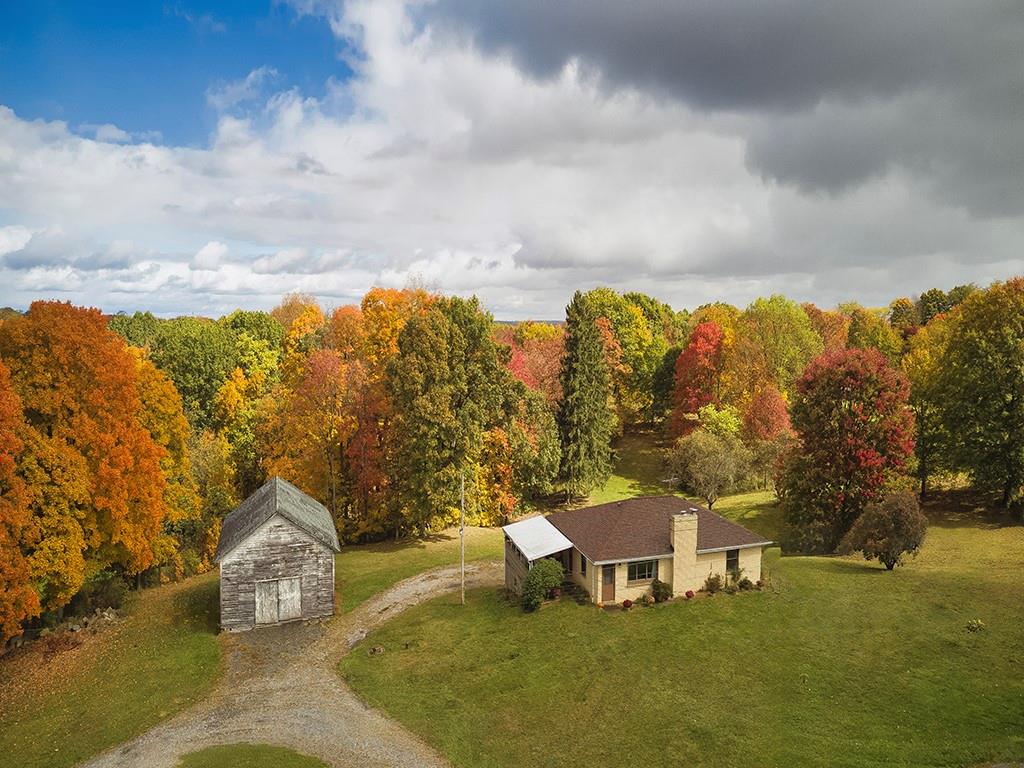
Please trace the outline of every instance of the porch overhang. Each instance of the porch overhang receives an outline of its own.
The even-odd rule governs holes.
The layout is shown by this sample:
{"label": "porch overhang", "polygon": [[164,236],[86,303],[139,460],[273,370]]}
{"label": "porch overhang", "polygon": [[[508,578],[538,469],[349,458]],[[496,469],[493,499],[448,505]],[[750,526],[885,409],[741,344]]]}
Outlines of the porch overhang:
{"label": "porch overhang", "polygon": [[504,533],[530,563],[537,560],[573,548],[573,543],[543,516],[538,516],[507,525],[502,528]]}

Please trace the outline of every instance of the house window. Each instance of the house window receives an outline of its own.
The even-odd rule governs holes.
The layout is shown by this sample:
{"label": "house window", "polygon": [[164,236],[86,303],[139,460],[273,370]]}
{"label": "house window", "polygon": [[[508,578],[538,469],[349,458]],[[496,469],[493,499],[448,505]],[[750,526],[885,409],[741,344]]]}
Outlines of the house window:
{"label": "house window", "polygon": [[739,549],[735,549],[726,551],[726,569],[727,573],[735,575],[739,573]]}
{"label": "house window", "polygon": [[649,581],[657,578],[657,560],[642,561],[634,562],[628,564],[628,581]]}
{"label": "house window", "polygon": [[584,555],[580,551],[579,555],[580,565],[580,572],[581,576],[586,576],[587,566],[586,559]]}

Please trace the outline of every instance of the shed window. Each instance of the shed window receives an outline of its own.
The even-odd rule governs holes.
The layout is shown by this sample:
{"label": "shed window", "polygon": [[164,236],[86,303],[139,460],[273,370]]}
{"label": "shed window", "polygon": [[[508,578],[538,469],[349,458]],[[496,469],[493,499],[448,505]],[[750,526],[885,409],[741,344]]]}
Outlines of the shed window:
{"label": "shed window", "polygon": [[739,549],[735,549],[726,551],[726,571],[731,574],[736,575],[739,571]]}
{"label": "shed window", "polygon": [[657,570],[658,560],[643,561],[633,562],[628,564],[628,581],[648,581],[657,578]]}
{"label": "shed window", "polygon": [[587,571],[587,564],[586,559],[582,552],[579,553],[580,567],[580,572],[581,576],[585,576]]}

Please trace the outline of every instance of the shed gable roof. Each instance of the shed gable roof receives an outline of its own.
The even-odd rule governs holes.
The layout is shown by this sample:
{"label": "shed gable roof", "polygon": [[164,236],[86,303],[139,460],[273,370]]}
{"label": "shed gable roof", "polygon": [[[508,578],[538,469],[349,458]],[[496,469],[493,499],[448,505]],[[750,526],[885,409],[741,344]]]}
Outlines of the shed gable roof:
{"label": "shed gable roof", "polygon": [[771,544],[761,536],[699,505],[676,496],[650,496],[622,500],[580,509],[552,513],[547,519],[593,562],[615,561],[662,556],[672,553],[672,516],[684,512],[698,515],[697,552]]}
{"label": "shed gable roof", "polygon": [[223,520],[215,561],[219,562],[275,514],[279,514],[309,535],[334,551],[341,551],[333,520],[325,507],[290,483],[278,477],[274,477],[254,492]]}

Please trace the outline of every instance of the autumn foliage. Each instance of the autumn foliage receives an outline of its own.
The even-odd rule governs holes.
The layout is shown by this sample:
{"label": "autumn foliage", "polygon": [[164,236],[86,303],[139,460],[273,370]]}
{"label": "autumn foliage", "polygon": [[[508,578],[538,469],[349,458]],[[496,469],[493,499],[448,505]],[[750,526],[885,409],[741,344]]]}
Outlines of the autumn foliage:
{"label": "autumn foliage", "polygon": [[89,502],[84,508],[81,525],[90,560],[100,566],[118,563],[134,574],[154,563],[152,544],[168,511],[163,494],[166,483],[160,464],[166,451],[158,445],[141,421],[142,403],[139,395],[137,365],[124,342],[108,329],[101,312],[55,302],[35,302],[25,316],[6,321],[0,340],[0,354],[11,368],[14,387],[22,398],[27,424],[44,438],[70,448],[84,459],[88,474]]}
{"label": "autumn foliage", "polygon": [[580,500],[605,481],[613,467],[615,436],[635,427],[662,428],[676,440],[669,461],[672,473],[710,505],[723,493],[768,486],[773,478],[784,507],[788,548],[831,553],[841,542],[887,564],[919,543],[919,518],[901,490],[912,450],[922,493],[935,473],[956,474],[1014,508],[1024,493],[1024,281],[1013,280],[982,290],[969,285],[897,299],[886,307],[823,309],[772,295],[741,309],[719,301],[679,312],[650,296],[599,288],[574,294],[563,323],[496,324],[475,300],[438,296],[420,287],[371,289],[358,304],[326,310],[310,295],[290,294],[271,313],[238,310],[216,320],[196,317],[161,319],[146,311],[106,318],[97,310],[39,301],[25,313],[8,312],[0,320],[0,641],[40,614],[60,610],[88,588],[93,577],[168,579],[211,568],[223,517],[272,474],[281,474],[327,505],[345,542],[429,532],[456,521],[463,479],[468,522],[500,525],[556,491]]}
{"label": "autumn foliage", "polygon": [[792,409],[792,421],[799,443],[783,469],[780,480],[791,547],[804,551],[832,552],[869,503],[881,500],[889,482],[904,472],[913,449],[913,417],[908,405],[909,385],[903,374],[893,369],[877,350],[850,349],[823,354],[810,364],[797,385],[797,393]]}
{"label": "autumn foliage", "polygon": [[22,409],[20,399],[11,386],[10,375],[6,366],[0,361],[0,641],[16,633],[21,622],[38,614],[41,608],[38,593],[32,588],[30,566],[24,552],[37,538],[28,504],[29,493],[23,478],[16,473],[16,461],[24,445],[17,434],[22,428]]}
{"label": "autumn foliage", "polygon": [[673,435],[678,436],[687,434],[695,429],[698,423],[692,418],[703,405],[717,404],[720,400],[724,335],[720,326],[711,320],[696,325],[688,343],[676,361],[671,425]]}

